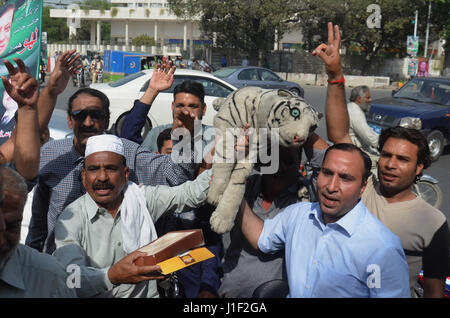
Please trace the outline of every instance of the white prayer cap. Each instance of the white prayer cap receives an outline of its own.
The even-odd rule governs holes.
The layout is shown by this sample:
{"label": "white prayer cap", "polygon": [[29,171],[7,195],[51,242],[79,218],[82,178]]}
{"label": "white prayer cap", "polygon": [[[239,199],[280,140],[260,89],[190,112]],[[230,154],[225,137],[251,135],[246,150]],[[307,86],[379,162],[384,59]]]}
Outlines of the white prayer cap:
{"label": "white prayer cap", "polygon": [[103,134],[89,137],[87,141],[85,153],[85,158],[89,156],[90,154],[98,152],[102,152],[107,151],[116,153],[124,157],[124,149],[122,140],[118,137],[114,135],[107,134]]}

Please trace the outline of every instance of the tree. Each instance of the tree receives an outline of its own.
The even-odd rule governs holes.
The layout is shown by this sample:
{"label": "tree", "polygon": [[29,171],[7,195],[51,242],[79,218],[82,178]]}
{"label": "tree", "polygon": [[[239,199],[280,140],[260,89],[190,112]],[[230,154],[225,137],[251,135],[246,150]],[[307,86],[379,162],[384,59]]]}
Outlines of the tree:
{"label": "tree", "polygon": [[69,30],[67,23],[67,19],[61,18],[50,18],[50,9],[54,8],[50,6],[45,6],[43,9],[43,15],[42,30],[47,33],[47,38],[49,43],[52,43],[64,41],[68,38]]}
{"label": "tree", "polygon": [[[342,32],[342,46],[347,48],[354,45],[360,48],[360,52],[365,58],[366,62],[361,73],[366,74],[373,58],[379,54],[381,49],[398,49],[406,55],[406,40],[408,35],[414,35],[414,25],[415,9],[419,10],[418,35],[422,34],[421,39],[424,39],[428,10],[428,0],[380,0],[376,1],[370,0],[304,0],[299,3],[299,23],[305,38],[305,46],[307,50],[312,50],[321,42],[326,41],[326,24],[330,21],[339,25]],[[368,11],[368,7],[373,4],[379,5],[381,17],[379,26],[369,27],[367,21],[372,22],[376,14],[373,9]],[[441,25],[436,20],[430,27],[430,41],[438,38]]]}
{"label": "tree", "polygon": [[[84,11],[93,10],[99,10],[104,12],[104,10],[108,10],[111,8],[111,4],[106,0],[86,0],[84,1],[79,1],[75,3],[80,7],[80,9]],[[81,25],[77,32],[76,36],[71,36],[71,41],[77,42],[82,41],[90,41],[90,22],[85,20],[81,20]],[[105,41],[110,41],[111,37],[110,38],[111,30],[111,22],[101,22],[101,39]]]}
{"label": "tree", "polygon": [[278,36],[282,36],[288,29],[286,21],[295,16],[296,4],[299,0],[168,0],[169,8],[180,18],[188,20],[198,20],[203,37],[216,42],[216,45],[220,47],[235,48],[247,53],[252,60],[258,60],[261,65],[263,62],[263,54],[272,49],[275,36],[275,30],[277,30]]}
{"label": "tree", "polygon": [[132,39],[132,45],[137,46],[145,45],[146,46],[155,46],[156,44],[154,38],[147,35],[141,35],[137,37]]}

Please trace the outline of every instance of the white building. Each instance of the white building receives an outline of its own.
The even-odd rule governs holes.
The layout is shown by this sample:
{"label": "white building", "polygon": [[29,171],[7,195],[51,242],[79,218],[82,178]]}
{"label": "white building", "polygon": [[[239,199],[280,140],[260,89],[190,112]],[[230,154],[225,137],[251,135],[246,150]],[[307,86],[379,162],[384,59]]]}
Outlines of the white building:
{"label": "white building", "polygon": [[[84,10],[78,9],[77,5],[72,4],[65,9],[50,9],[50,16],[57,18],[67,18],[70,30],[70,34],[76,34],[76,28],[80,26],[80,20],[88,20],[91,24],[90,49],[100,51],[105,48],[101,46],[102,41],[100,33],[101,22],[111,22],[111,49],[132,50],[131,43],[132,39],[141,35],[147,35],[154,38],[157,44],[165,53],[170,52],[180,53],[180,50],[189,51],[193,56],[193,44],[200,44],[206,41],[202,38],[197,22],[195,20],[187,21],[181,20],[171,13],[166,0],[110,0],[113,7],[109,10],[102,11],[98,10]],[[280,41],[274,44],[274,49],[287,47],[282,43],[300,43],[298,33],[294,32],[286,36]]]}

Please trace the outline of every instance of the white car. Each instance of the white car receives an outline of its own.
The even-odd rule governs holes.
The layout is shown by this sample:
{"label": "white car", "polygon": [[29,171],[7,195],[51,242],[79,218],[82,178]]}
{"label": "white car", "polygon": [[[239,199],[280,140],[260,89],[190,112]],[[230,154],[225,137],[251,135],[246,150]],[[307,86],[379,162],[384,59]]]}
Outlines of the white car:
{"label": "white car", "polygon": [[[67,112],[59,109],[54,109],[52,116],[49,123],[50,138],[55,139],[61,139],[69,137],[73,134],[72,130],[68,128],[67,121]],[[32,213],[32,204],[34,189],[29,192],[24,210],[23,217],[21,225],[21,234],[20,243],[25,244],[25,240],[28,233],[28,229]]]}
{"label": "white car", "polygon": [[[148,115],[149,119],[147,129],[161,125],[172,123],[172,114],[171,105],[173,101],[173,91],[175,86],[186,80],[191,80],[201,82],[205,89],[205,102],[207,106],[206,113],[202,120],[202,124],[213,125],[213,119],[216,113],[212,106],[212,101],[218,97],[226,97],[237,88],[236,87],[209,73],[200,71],[184,69],[176,69],[174,77],[174,83],[171,88],[159,94],[152,105]],[[90,85],[91,88],[97,89],[106,94],[110,101],[110,110],[111,114],[110,121],[110,127],[115,123],[120,132],[121,122],[117,123],[120,116],[125,112],[129,111],[133,106],[134,100],[139,99],[144,93],[148,87],[153,71],[153,69],[149,70],[144,70],[127,76],[114,82],[108,83],[95,83]]]}

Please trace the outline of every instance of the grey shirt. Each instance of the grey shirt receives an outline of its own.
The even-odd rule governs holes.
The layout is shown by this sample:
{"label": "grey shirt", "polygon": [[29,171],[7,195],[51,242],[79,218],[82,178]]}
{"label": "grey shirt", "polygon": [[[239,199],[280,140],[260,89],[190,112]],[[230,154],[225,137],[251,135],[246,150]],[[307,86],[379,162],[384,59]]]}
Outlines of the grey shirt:
{"label": "grey shirt", "polygon": [[[141,298],[158,297],[158,294],[155,281],[148,281],[137,284],[123,284],[115,286],[109,280],[107,274],[109,268],[126,256],[122,243],[120,208],[114,219],[104,208],[99,208],[89,194],[85,194],[67,207],[60,216],[55,228],[55,238],[56,248],[54,255],[63,265],[76,264],[80,266],[81,272],[81,283],[77,293],[79,297],[124,297]],[[196,181],[189,181],[179,186],[172,187],[164,186],[146,186],[144,190],[149,212],[154,222],[164,213],[176,213],[195,208],[206,201],[212,171],[208,170],[197,177]]]}
{"label": "grey shirt", "polygon": [[[50,254],[55,250],[54,235],[54,227],[61,212],[71,203],[86,193],[82,183],[81,173],[84,157],[75,148],[73,144],[73,138],[49,141],[41,149],[41,155],[38,182],[34,193],[32,205],[32,216],[30,222],[29,230],[26,240],[26,245]],[[124,156],[130,171],[130,180],[139,184],[152,185],[166,185],[175,186],[193,178],[198,165],[194,163],[193,156],[189,163],[175,163],[170,156],[154,154],[137,144],[122,138],[124,149]]]}
{"label": "grey shirt", "polygon": [[[173,124],[171,122],[170,124],[162,125],[154,127],[149,131],[141,145],[143,147],[155,153],[158,152],[157,138],[161,132],[168,128],[172,128]],[[202,125],[202,144],[201,142],[202,147],[202,151],[203,157],[209,152],[214,144],[216,132],[214,126]],[[194,145],[196,148],[195,141],[197,140],[194,135]]]}
{"label": "grey shirt", "polygon": [[38,252],[32,248],[19,244],[10,258],[0,271],[0,298],[7,298],[71,298],[76,297],[75,290],[68,287],[67,282],[68,274],[62,265],[52,256]]}

